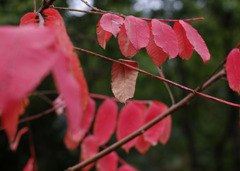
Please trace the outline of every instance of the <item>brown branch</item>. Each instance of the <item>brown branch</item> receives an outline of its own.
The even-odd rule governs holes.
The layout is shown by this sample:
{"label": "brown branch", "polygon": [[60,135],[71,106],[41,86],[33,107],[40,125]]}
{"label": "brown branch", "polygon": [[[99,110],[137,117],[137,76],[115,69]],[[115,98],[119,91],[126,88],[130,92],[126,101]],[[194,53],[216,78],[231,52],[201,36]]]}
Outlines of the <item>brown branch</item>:
{"label": "brown branch", "polygon": [[227,105],[240,108],[240,104],[238,104],[223,100],[203,93],[201,93],[185,86],[179,84],[170,80],[163,78],[147,72],[143,70],[132,66],[121,62],[107,57],[102,55],[100,55],[96,53],[79,48],[75,47],[74,49],[77,51],[78,51],[94,56],[104,59],[111,62],[120,64],[125,66],[133,70],[138,71],[138,72],[157,79],[165,82],[172,85],[182,89],[191,93],[196,94],[200,96],[205,97],[205,98],[213,100]]}
{"label": "brown branch", "polygon": [[[175,100],[172,92],[169,86],[166,82],[164,82],[165,86],[166,87],[169,94],[170,98],[172,102],[172,105],[175,104]],[[161,77],[165,78],[164,74],[161,68],[159,67],[157,67],[158,70]]]}
{"label": "brown branch", "polygon": [[49,1],[43,0],[42,6],[41,6],[37,12],[42,13],[43,11],[44,10],[48,8],[52,5],[53,5],[53,3],[57,0],[47,0]]}
{"label": "brown branch", "polygon": [[[142,134],[148,129],[163,119],[171,113],[175,111],[189,102],[196,94],[190,94],[188,95],[177,103],[173,105],[166,111],[165,112],[146,124],[136,131],[124,138],[98,153],[92,157],[72,167],[70,167],[69,166],[68,171],[75,171],[80,169],[95,161],[104,156],[108,154],[116,149],[120,147],[124,144],[128,142],[134,138]],[[195,91],[200,91],[204,89],[220,78],[224,75],[225,75],[225,71],[223,70],[222,69],[219,73],[209,79],[203,86],[196,89]]]}

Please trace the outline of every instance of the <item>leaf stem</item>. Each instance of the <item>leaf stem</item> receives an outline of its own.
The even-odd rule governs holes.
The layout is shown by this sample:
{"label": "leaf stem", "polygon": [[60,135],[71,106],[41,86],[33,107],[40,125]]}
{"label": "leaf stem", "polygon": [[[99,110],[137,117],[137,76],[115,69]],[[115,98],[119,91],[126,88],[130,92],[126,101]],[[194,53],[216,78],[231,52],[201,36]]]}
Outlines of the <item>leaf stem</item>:
{"label": "leaf stem", "polygon": [[238,104],[226,101],[209,95],[202,93],[201,93],[197,91],[187,87],[179,84],[170,80],[163,78],[147,72],[143,70],[132,66],[121,62],[107,57],[102,55],[100,55],[96,53],[79,48],[75,47],[74,49],[77,51],[78,51],[94,56],[101,58],[114,63],[118,63],[127,67],[134,70],[146,75],[157,79],[165,82],[172,85],[182,89],[191,93],[196,94],[203,97],[219,102],[231,106],[240,108],[240,104]]}
{"label": "leaf stem", "polygon": [[[165,86],[166,87],[169,94],[170,98],[172,102],[172,105],[175,104],[175,100],[172,92],[169,86],[166,82],[164,82]],[[162,78],[165,78],[165,76],[161,68],[159,67],[157,67],[159,73]]]}

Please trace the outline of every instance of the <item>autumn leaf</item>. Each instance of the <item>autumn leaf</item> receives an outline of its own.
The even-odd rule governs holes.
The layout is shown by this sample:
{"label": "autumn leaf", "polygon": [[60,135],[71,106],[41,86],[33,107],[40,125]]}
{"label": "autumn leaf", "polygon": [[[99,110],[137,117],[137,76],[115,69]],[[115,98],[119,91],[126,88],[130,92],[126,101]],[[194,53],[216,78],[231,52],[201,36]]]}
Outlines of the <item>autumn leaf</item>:
{"label": "autumn leaf", "polygon": [[98,171],[115,171],[117,170],[118,162],[118,156],[116,152],[111,152],[111,153],[105,156],[98,160],[96,166]]}
{"label": "autumn leaf", "polygon": [[[132,102],[128,103],[121,109],[118,120],[117,127],[116,135],[118,140],[120,140],[125,137],[132,133],[141,127],[143,123],[143,114],[141,109],[137,105]],[[123,145],[122,148],[127,152],[128,152],[130,148],[134,146],[137,140],[137,138],[134,138],[134,139]]]}
{"label": "autumn leaf", "polygon": [[[90,158],[96,154],[99,150],[99,147],[94,136],[92,135],[88,135],[83,141],[81,145],[81,151],[80,162]],[[81,170],[86,171],[87,171],[91,169],[95,164],[96,163],[93,163],[88,165]]]}
{"label": "autumn leaf", "polygon": [[12,151],[16,151],[17,148],[20,140],[21,136],[27,132],[28,130],[28,128],[26,127],[22,128],[17,132],[17,133],[16,137],[12,143],[11,141],[10,148]]}
{"label": "autumn leaf", "polygon": [[[162,48],[157,46],[154,40],[154,37],[151,31],[150,33],[150,37],[148,46],[146,48],[148,54],[151,58],[151,59],[155,65],[159,67],[164,63],[168,56],[169,55],[165,52],[164,52]],[[152,25],[150,22],[149,26],[152,31]]]}
{"label": "autumn leaf", "polygon": [[99,23],[97,24],[97,28],[96,30],[98,42],[100,46],[104,49],[106,48],[106,45],[110,38],[111,38],[112,34],[106,31],[101,27]]}
{"label": "autumn leaf", "polygon": [[108,13],[106,14],[104,14],[101,18],[99,22],[100,22],[100,25],[103,30],[108,32],[112,34],[116,37],[118,33],[120,30],[120,28],[123,23],[124,19],[121,17],[114,14]]}
{"label": "autumn leaf", "polygon": [[138,51],[142,48],[146,47],[148,45],[149,39],[149,28],[147,22],[139,18],[132,16],[126,16],[124,23],[124,24],[126,31],[128,37],[134,48]]}
{"label": "autumn leaf", "polygon": [[[111,83],[112,91],[115,97],[121,102],[125,103],[128,99],[133,97],[135,92],[136,81],[138,74],[138,72],[131,69],[121,64],[115,63],[112,65],[111,77],[112,82]],[[137,68],[139,67],[136,61],[133,61],[120,59],[119,61],[125,64],[127,64]]]}
{"label": "autumn leaf", "polygon": [[136,169],[131,166],[127,164],[122,165],[120,168],[119,167],[117,171],[138,171]]}
{"label": "autumn leaf", "polygon": [[23,171],[36,171],[37,169],[37,167],[35,163],[35,159],[33,157],[29,158],[29,159],[27,163],[23,169]]}
{"label": "autumn leaf", "polygon": [[239,94],[240,94],[240,53],[238,48],[235,48],[228,54],[227,59],[226,66],[227,78],[229,85],[229,86],[231,89]]}
{"label": "autumn leaf", "polygon": [[137,150],[138,151],[142,154],[145,155],[143,154],[147,154],[146,153],[149,149],[151,147],[151,143],[150,142],[145,140],[144,135],[140,135],[135,144],[135,147]]}
{"label": "autumn leaf", "polygon": [[47,28],[31,26],[20,27],[8,26],[2,26],[0,29],[0,37],[1,35],[0,44],[0,84],[1,82],[0,91],[0,113],[2,113],[2,125],[5,129],[9,140],[11,142],[15,136],[17,129],[18,120],[20,111],[22,107],[22,103],[25,98],[35,89],[42,80],[51,70],[53,66],[58,58],[65,58],[65,56],[58,44],[55,34]]}
{"label": "autumn leaf", "polygon": [[128,37],[127,33],[126,32],[125,25],[123,24],[119,33],[118,38],[118,42],[121,53],[127,58],[130,58],[130,60],[132,56],[133,57],[138,51],[133,45]]}
{"label": "autumn leaf", "polygon": [[183,59],[190,59],[192,55],[193,51],[193,47],[191,43],[189,41],[186,35],[186,33],[184,29],[180,23],[179,22],[175,22],[174,26],[174,30],[176,34],[178,41],[179,52],[179,56]]}
{"label": "autumn leaf", "polygon": [[200,35],[197,31],[197,30],[192,27],[191,25],[186,22],[182,20],[179,20],[179,22],[185,31],[186,32],[186,36],[189,41],[194,48],[197,53],[199,54],[205,64],[208,60],[210,60],[210,54],[208,49],[204,41]]}
{"label": "autumn leaf", "polygon": [[118,108],[116,104],[113,100],[109,99],[108,99],[104,101],[98,109],[96,116],[94,125],[93,129],[93,133],[95,137],[97,142],[99,145],[103,145],[107,143],[111,137],[114,132],[116,123],[117,117]]}
{"label": "autumn leaf", "polygon": [[153,19],[150,24],[151,25],[151,29],[153,37],[155,43],[158,47],[162,48],[163,51],[168,54],[170,59],[175,58],[178,54],[178,43],[176,35],[174,31],[169,25],[162,22],[158,20],[154,19]]}
{"label": "autumn leaf", "polygon": [[171,115],[168,116],[159,122],[162,122],[163,124],[163,128],[161,133],[160,134],[159,140],[164,146],[168,141],[169,139],[171,134],[172,122]]}
{"label": "autumn leaf", "polygon": [[[161,135],[160,133],[163,131],[165,125],[164,124],[161,120],[160,122],[156,124],[147,130],[143,135],[144,135],[144,139],[151,143],[153,145],[157,145],[158,142]],[[144,124],[148,123],[149,122],[155,118],[160,115],[168,109],[168,107],[164,104],[160,102],[155,102],[157,101],[153,102],[152,102],[149,108],[149,109],[145,115]]]}

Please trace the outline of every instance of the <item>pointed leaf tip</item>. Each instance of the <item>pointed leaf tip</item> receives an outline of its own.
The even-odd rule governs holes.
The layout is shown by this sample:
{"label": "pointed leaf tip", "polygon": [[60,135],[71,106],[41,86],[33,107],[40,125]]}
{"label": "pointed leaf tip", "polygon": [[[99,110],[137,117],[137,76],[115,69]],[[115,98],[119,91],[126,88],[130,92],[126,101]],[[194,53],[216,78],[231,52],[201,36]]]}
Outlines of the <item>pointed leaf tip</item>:
{"label": "pointed leaf tip", "polygon": [[186,35],[189,41],[192,45],[196,51],[200,56],[205,64],[206,62],[210,60],[210,54],[208,49],[206,45],[204,40],[203,40],[201,36],[196,29],[195,29],[188,23],[182,20],[179,20],[179,22],[182,26],[186,32]]}

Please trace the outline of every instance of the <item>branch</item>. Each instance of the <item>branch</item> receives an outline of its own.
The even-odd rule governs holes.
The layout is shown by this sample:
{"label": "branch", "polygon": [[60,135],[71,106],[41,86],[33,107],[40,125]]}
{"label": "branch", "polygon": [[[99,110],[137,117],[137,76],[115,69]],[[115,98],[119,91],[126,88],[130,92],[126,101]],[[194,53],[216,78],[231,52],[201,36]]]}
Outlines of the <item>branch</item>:
{"label": "branch", "polygon": [[37,12],[40,13],[44,12],[42,11],[48,8],[50,7],[48,6],[50,6],[57,0],[47,0],[49,1],[43,0],[42,6],[41,6]]}
{"label": "branch", "polygon": [[[103,15],[107,13],[110,13],[115,14],[122,17],[125,17],[125,15],[119,13],[108,11],[101,10],[99,9],[95,11],[89,11],[74,9],[62,7],[53,7],[54,9],[63,10],[71,11],[80,12],[86,13],[99,15]],[[163,22],[176,22],[180,20],[172,19],[156,19]],[[202,20],[205,18],[201,17],[199,18],[183,19],[183,21],[193,21]],[[140,18],[146,21],[150,21],[153,19],[147,18]],[[94,8],[98,9],[95,7],[94,7]]]}
{"label": "branch", "polygon": [[[113,144],[107,148],[98,153],[92,157],[72,167],[70,167],[69,166],[68,171],[73,171],[78,170],[97,160],[102,157],[108,154],[116,149],[120,147],[124,144],[128,142],[134,138],[142,134],[147,130],[170,114],[171,113],[175,111],[189,102],[189,100],[193,98],[197,94],[190,94],[177,103],[173,105],[166,111],[165,112],[146,124],[139,129],[134,132],[126,137],[117,142]],[[204,89],[220,78],[225,75],[225,71],[223,70],[222,69],[219,73],[212,77],[208,80],[206,82],[203,86],[196,89],[195,91],[200,91]]]}
{"label": "branch", "polygon": [[147,72],[138,68],[132,66],[121,62],[107,57],[102,55],[97,54],[90,51],[85,50],[80,48],[75,47],[74,49],[77,51],[78,51],[94,56],[104,59],[111,62],[120,64],[125,66],[133,70],[138,71],[138,72],[157,79],[165,82],[172,85],[182,89],[191,93],[196,94],[198,95],[206,98],[209,99],[231,106],[240,108],[240,105],[235,103],[229,102],[215,97],[202,93],[201,93],[197,91],[187,87],[179,84],[172,81],[155,75]]}

